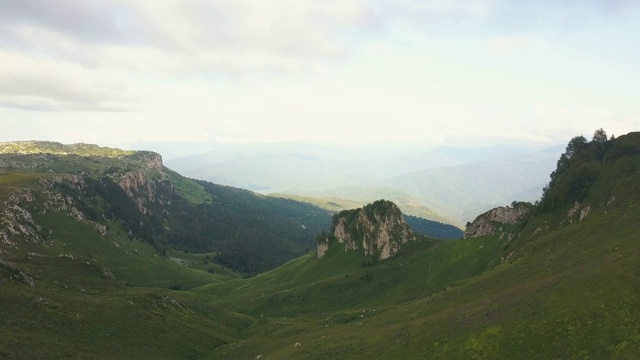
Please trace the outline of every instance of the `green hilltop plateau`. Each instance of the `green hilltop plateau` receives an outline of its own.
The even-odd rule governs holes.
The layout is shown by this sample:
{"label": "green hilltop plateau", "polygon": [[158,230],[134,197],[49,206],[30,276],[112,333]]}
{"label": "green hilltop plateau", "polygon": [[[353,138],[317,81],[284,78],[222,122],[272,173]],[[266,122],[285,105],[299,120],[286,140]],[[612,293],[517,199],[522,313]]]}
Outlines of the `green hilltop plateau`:
{"label": "green hilltop plateau", "polygon": [[129,152],[86,145],[73,146],[37,142],[0,144],[0,349],[0,359],[453,359],[636,358],[640,351],[640,165],[640,132],[609,139],[598,132],[591,142],[581,137],[571,139],[537,204],[517,202],[483,213],[467,225],[463,239],[441,240],[414,232],[394,203],[381,200],[357,209],[331,212],[304,202],[265,196],[183,177],[163,166],[160,155],[150,152]]}

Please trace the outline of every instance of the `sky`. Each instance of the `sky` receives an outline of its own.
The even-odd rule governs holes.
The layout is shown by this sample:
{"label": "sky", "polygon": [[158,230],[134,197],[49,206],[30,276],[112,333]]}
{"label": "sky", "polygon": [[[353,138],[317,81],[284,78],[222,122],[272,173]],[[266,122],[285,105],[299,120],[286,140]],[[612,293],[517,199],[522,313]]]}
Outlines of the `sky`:
{"label": "sky", "polygon": [[280,142],[350,144],[413,143],[426,146],[519,143],[558,144],[580,134],[589,138],[598,127],[617,135],[640,130],[640,0],[277,0],[0,0],[0,141],[39,139],[70,143],[83,142],[104,145],[163,142]]}

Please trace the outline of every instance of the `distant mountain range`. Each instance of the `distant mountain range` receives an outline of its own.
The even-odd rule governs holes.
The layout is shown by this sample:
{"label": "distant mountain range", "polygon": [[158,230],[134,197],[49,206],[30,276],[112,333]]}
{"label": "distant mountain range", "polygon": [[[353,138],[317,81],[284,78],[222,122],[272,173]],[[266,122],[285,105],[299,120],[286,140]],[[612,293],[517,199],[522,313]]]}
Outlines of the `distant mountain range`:
{"label": "distant mountain range", "polygon": [[[430,150],[419,150],[404,148],[358,148],[319,146],[305,146],[293,144],[240,145],[220,145],[215,149],[204,153],[167,160],[167,165],[188,176],[265,193],[305,194],[316,197],[336,197],[365,203],[384,198],[396,202],[405,213],[462,226],[478,214],[496,206],[509,204],[512,200],[533,201],[539,199],[543,187],[549,180],[549,175],[565,145],[554,146],[540,149],[526,146],[500,146],[469,148],[442,147]],[[406,204],[425,209],[431,216],[413,212]]]}

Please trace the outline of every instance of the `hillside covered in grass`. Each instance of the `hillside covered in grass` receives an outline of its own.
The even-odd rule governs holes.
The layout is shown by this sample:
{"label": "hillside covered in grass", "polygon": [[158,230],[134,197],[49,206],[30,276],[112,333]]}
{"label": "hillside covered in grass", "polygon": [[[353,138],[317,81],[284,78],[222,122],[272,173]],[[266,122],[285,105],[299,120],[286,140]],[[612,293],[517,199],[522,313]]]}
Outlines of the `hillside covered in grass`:
{"label": "hillside covered in grass", "polygon": [[[362,251],[345,251],[344,243],[330,241],[323,257],[311,252],[247,279],[213,261],[219,253],[186,254],[172,249],[161,257],[150,242],[129,240],[128,231],[117,219],[106,219],[109,232],[104,236],[92,222],[78,222],[69,211],[28,211],[37,227],[24,227],[32,236],[15,235],[4,228],[0,268],[0,358],[64,358],[311,359],[448,359],[635,358],[640,351],[640,294],[640,265],[638,227],[640,223],[640,133],[632,133],[613,139],[571,140],[538,204],[517,203],[479,215],[465,239],[450,241],[422,237],[403,243],[393,255],[383,261],[370,261]],[[16,178],[2,176],[3,201],[16,201],[30,196],[15,193]],[[31,188],[37,196],[41,175],[19,173],[21,188]],[[26,214],[5,204],[16,218]],[[354,222],[353,237],[362,236]],[[194,187],[190,193],[193,198],[200,198]]]}
{"label": "hillside covered in grass", "polygon": [[[325,359],[449,358],[634,358],[640,351],[640,319],[634,310],[640,303],[637,290],[640,282],[637,227],[640,221],[640,133],[632,133],[604,143],[587,142],[571,156],[572,161],[563,170],[557,171],[539,204],[514,203],[515,222],[502,223],[485,213],[476,220],[491,223],[493,229],[484,235],[453,242],[433,240],[410,242],[395,257],[375,265],[362,261],[362,254],[344,251],[336,242],[320,260],[308,255],[250,280],[225,282],[204,286],[194,291],[214,297],[219,304],[260,319],[245,341],[221,347],[211,358],[242,358],[264,354],[265,358]],[[575,179],[573,175],[590,170],[589,183]],[[548,208],[544,205],[550,195],[564,205]],[[577,199],[574,185],[583,192]]]}

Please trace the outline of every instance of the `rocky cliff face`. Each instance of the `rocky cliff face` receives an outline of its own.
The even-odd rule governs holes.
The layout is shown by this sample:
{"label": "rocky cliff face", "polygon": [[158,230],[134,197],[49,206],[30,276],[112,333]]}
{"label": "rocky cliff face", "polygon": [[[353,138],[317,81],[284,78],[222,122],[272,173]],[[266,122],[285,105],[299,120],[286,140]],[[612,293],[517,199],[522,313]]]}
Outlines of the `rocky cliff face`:
{"label": "rocky cliff face", "polygon": [[158,200],[169,201],[178,194],[172,182],[167,178],[167,174],[165,173],[161,155],[153,152],[139,152],[142,159],[142,166],[134,170],[122,174],[117,181],[119,185],[134,201],[137,205],[140,211],[145,215],[149,210],[148,205]]}
{"label": "rocky cliff face", "polygon": [[321,259],[326,253],[332,240],[343,244],[345,251],[362,249],[367,256],[373,256],[381,260],[387,259],[397,253],[402,244],[417,238],[405,222],[401,212],[395,204],[389,201],[380,200],[359,209],[342,211],[334,216],[332,234],[318,241],[317,256]]}
{"label": "rocky cliff face", "polygon": [[511,207],[497,207],[478,216],[472,223],[468,224],[464,234],[464,238],[471,238],[492,235],[501,229],[503,224],[517,224],[527,219],[532,214],[533,206],[527,203],[516,203]]}
{"label": "rocky cliff face", "polygon": [[[7,198],[0,202],[0,245],[15,247],[18,240],[45,244],[47,230],[35,222],[31,214],[37,213],[64,212],[79,222],[85,222],[93,224],[102,236],[106,236],[108,232],[103,213],[101,218],[89,219],[77,202],[86,194],[89,182],[102,178],[108,178],[119,186],[134,202],[142,214],[147,214],[155,203],[171,201],[178,194],[164,170],[161,156],[157,153],[146,151],[137,152],[106,148],[84,144],[65,145],[57,143],[43,142],[14,142],[12,143],[0,143],[0,173],[18,169],[48,174],[26,189],[21,189],[11,192]],[[50,174],[71,170],[77,173],[54,176]]]}

